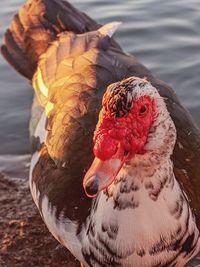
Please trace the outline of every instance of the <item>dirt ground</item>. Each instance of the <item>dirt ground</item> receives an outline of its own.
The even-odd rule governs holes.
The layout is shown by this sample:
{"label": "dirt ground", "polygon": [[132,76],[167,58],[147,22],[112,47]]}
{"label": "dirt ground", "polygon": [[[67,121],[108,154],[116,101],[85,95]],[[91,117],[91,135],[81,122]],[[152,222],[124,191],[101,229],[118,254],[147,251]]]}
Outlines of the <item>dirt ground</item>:
{"label": "dirt ground", "polygon": [[48,231],[41,219],[32,201],[27,182],[23,180],[8,180],[0,174],[0,267],[68,267],[76,267],[80,266],[70,253],[55,240]]}

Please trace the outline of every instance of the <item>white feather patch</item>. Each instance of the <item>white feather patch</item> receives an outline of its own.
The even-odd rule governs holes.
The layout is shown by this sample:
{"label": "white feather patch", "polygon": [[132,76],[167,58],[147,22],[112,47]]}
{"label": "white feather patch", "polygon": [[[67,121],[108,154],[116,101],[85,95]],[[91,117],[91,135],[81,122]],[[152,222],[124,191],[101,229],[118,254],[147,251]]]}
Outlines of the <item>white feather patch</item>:
{"label": "white feather patch", "polygon": [[39,89],[44,96],[47,97],[48,97],[48,89],[45,84],[43,80],[42,73],[39,67],[38,67],[33,79],[33,86],[36,90]]}
{"label": "white feather patch", "polygon": [[47,117],[46,113],[44,111],[37,126],[34,134],[35,137],[39,137],[40,138],[40,142],[42,143],[46,141],[47,132],[45,128]]}
{"label": "white feather patch", "polygon": [[56,239],[69,250],[74,255],[76,255],[76,257],[79,261],[84,262],[84,260],[81,252],[82,246],[76,235],[77,228],[77,224],[66,217],[64,217],[64,214],[59,216],[59,219],[56,218],[56,208],[50,205],[50,203],[47,196],[44,196],[42,200],[42,210],[41,212],[43,216],[45,222],[49,230]]}
{"label": "white feather patch", "polygon": [[117,30],[122,23],[123,22],[111,22],[109,23],[108,23],[104,25],[100,28],[97,30],[103,35],[108,35],[110,37],[114,36],[113,35]]}
{"label": "white feather patch", "polygon": [[38,202],[40,193],[38,192],[40,191],[37,192],[35,184],[32,180],[32,178],[33,170],[37,163],[40,157],[40,153],[36,151],[33,155],[31,161],[29,175],[29,184],[32,196],[33,199],[37,207],[38,207]]}

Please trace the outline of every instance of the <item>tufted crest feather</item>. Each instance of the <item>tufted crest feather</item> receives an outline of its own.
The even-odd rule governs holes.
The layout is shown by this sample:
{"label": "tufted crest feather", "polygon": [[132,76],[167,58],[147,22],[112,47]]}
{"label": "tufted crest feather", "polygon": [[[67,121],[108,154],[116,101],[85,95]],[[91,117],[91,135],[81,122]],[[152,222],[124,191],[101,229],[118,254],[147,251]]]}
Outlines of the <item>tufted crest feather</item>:
{"label": "tufted crest feather", "polygon": [[100,33],[104,35],[109,35],[107,36],[112,37],[117,30],[120,26],[123,23],[121,22],[110,22],[112,23],[108,23],[104,25],[100,28],[98,30]]}

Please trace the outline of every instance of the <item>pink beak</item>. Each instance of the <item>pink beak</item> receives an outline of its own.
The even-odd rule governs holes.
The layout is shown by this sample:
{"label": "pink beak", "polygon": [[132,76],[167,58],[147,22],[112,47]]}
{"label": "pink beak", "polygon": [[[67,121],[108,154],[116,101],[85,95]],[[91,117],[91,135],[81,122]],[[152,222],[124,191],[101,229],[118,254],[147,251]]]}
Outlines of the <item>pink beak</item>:
{"label": "pink beak", "polygon": [[87,172],[83,180],[83,186],[87,196],[90,197],[95,197],[99,191],[100,191],[108,187],[113,181],[117,175],[125,161],[125,157],[121,156],[122,152],[121,149],[118,149],[117,153],[110,159],[104,161],[96,157],[95,158],[90,168]]}

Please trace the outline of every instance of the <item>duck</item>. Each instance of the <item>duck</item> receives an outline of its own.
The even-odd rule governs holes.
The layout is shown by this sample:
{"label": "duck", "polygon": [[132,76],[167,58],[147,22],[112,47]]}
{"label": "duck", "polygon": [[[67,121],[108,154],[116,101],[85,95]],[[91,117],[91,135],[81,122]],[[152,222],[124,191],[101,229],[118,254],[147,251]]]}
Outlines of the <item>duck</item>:
{"label": "duck", "polygon": [[64,0],[28,0],[14,17],[5,33],[1,51],[6,60],[22,75],[30,81],[34,89],[34,95],[30,125],[30,135],[32,154],[30,169],[30,188],[33,199],[45,224],[53,236],[79,260],[82,266],[132,266],[136,267],[169,266],[179,267],[183,266],[200,251],[200,196],[199,192],[200,178],[200,131],[189,113],[181,104],[172,88],[157,78],[132,55],[125,53],[112,36],[119,26],[120,22],[112,22],[102,26]]}

